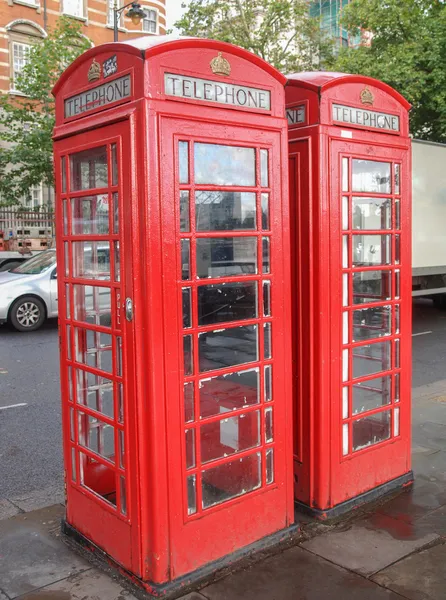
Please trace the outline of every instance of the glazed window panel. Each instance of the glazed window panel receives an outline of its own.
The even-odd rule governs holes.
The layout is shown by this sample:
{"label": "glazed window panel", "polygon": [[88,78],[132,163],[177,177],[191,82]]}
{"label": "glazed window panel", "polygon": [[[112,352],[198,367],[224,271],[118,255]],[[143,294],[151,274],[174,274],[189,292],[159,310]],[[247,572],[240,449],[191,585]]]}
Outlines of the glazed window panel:
{"label": "glazed window panel", "polygon": [[101,235],[105,235],[109,233],[109,198],[108,194],[101,194],[97,195],[78,198],[71,198],[72,232],[73,235],[90,235],[94,234]]}
{"label": "glazed window panel", "polygon": [[380,377],[361,382],[353,385],[352,390],[352,401],[353,415],[356,415],[365,412],[390,404],[391,400],[391,376],[384,377]]}
{"label": "glazed window panel", "polygon": [[389,198],[374,198],[352,197],[352,213],[353,229],[376,230],[386,230],[392,228],[392,200]]}
{"label": "glazed window panel", "polygon": [[86,406],[111,418],[114,418],[114,395],[113,382],[105,377],[94,374],[80,369],[76,369],[76,378],[77,402]]}
{"label": "glazed window panel", "polygon": [[81,465],[80,471],[81,473],[81,485],[108,502],[114,507],[116,507],[116,482],[114,469],[98,462],[94,460],[82,453],[79,453]]}
{"label": "glazed window panel", "polygon": [[391,306],[382,306],[380,307],[360,308],[353,311],[353,341],[356,342],[372,339],[380,338],[391,334],[391,324],[392,310]]}
{"label": "glazed window panel", "polygon": [[254,405],[259,403],[260,399],[259,372],[259,368],[256,368],[204,379],[199,382],[199,388],[200,414],[201,418],[205,418]]}
{"label": "glazed window panel", "polygon": [[106,187],[108,187],[108,175],[107,152],[106,145],[101,147],[93,148],[74,154],[70,156],[70,177],[71,175],[70,187],[71,191],[85,190]]}
{"label": "glazed window panel", "polygon": [[72,242],[73,271],[73,277],[77,278],[103,280],[110,280],[110,242],[103,241],[99,242]]}
{"label": "glazed window panel", "polygon": [[87,329],[79,328],[75,328],[75,357],[76,361],[91,367],[113,373],[112,354],[112,335],[101,332],[98,332]]}
{"label": "glazed window panel", "polygon": [[114,429],[112,425],[105,423],[98,418],[79,412],[79,443],[93,452],[114,463],[115,460]]}
{"label": "glazed window panel", "polygon": [[195,197],[196,231],[250,230],[256,229],[256,194],[252,192],[208,191],[195,191]]}
{"label": "glazed window panel", "polygon": [[376,302],[388,300],[391,298],[391,272],[378,270],[374,271],[353,272],[353,304],[363,304],[372,302]]}
{"label": "glazed window panel", "polygon": [[260,416],[259,411],[255,411],[236,416],[224,418],[220,420],[204,424],[200,427],[201,451],[201,458],[203,463],[205,463],[256,447],[260,444]]}
{"label": "glazed window panel", "polygon": [[391,350],[390,341],[370,344],[357,347],[352,350],[353,354],[353,378],[358,378],[389,370],[391,367]]}
{"label": "glazed window panel", "polygon": [[110,288],[86,285],[73,285],[74,297],[74,319],[94,325],[100,325],[107,327],[111,327],[111,292]]}
{"label": "glazed window panel", "polygon": [[353,446],[353,451],[357,451],[373,445],[390,438],[391,434],[391,424],[390,411],[384,411],[361,418],[353,422],[352,426]]}
{"label": "glazed window panel", "polygon": [[353,267],[362,266],[387,265],[391,263],[391,235],[353,235],[352,238]]}
{"label": "glazed window panel", "polygon": [[253,237],[227,237],[223,238],[197,238],[196,245],[197,274],[199,278],[207,278],[211,277],[215,278],[242,275],[257,274],[257,238]]}
{"label": "glazed window panel", "polygon": [[216,323],[252,319],[257,317],[257,282],[229,282],[225,283],[203,286],[198,286],[198,325],[208,325]]}
{"label": "glazed window panel", "polygon": [[243,147],[203,143],[194,143],[194,157],[195,183],[200,184],[226,185],[243,186],[255,186],[256,182],[255,155],[255,149]]}
{"label": "glazed window panel", "polygon": [[367,192],[391,194],[391,163],[358,159],[352,159],[352,190],[355,192]]}
{"label": "glazed window panel", "polygon": [[199,365],[200,372],[205,372],[253,362],[258,360],[258,325],[249,325],[222,329],[198,334],[198,343]]}

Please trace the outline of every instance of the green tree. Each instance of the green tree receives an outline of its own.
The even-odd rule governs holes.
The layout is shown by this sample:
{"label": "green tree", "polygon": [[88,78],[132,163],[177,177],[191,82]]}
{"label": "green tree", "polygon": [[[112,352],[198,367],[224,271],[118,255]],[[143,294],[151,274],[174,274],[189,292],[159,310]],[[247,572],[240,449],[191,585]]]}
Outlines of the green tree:
{"label": "green tree", "polygon": [[52,141],[51,137],[55,121],[54,115],[55,105],[51,90],[65,68],[79,55],[90,47],[90,43],[81,33],[81,27],[77,22],[66,17],[61,17],[45,39],[31,48],[27,62],[21,74],[14,82],[14,88],[24,95],[0,95],[0,205],[15,205],[30,196],[30,188],[41,183],[47,186],[53,186]]}
{"label": "green tree", "polygon": [[324,39],[321,33],[318,20],[309,17],[308,0],[265,0],[261,3],[257,0],[192,0],[188,5],[183,17],[174,24],[183,35],[209,38],[227,42],[240,46],[258,55],[284,73],[289,73],[315,69],[329,56],[332,46],[331,42]]}
{"label": "green tree", "polygon": [[413,106],[410,116],[411,133],[418,138],[439,142],[446,142],[446,4],[443,0],[354,0],[343,12],[343,24],[353,35],[366,31],[370,37],[370,45],[363,45],[357,48],[345,48],[341,50],[331,66],[335,70],[366,75],[380,79],[398,90]]}

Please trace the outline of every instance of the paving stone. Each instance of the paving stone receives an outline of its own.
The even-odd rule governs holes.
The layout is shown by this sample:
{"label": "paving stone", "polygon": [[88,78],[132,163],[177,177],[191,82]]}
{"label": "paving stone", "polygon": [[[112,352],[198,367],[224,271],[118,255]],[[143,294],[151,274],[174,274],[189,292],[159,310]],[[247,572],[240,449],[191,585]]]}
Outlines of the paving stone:
{"label": "paving stone", "polygon": [[442,482],[446,487],[446,452],[439,450],[432,450],[418,453],[412,453],[412,467],[417,483],[421,479],[424,481]]}
{"label": "paving stone", "polygon": [[355,524],[345,531],[334,531],[314,538],[302,544],[302,547],[341,566],[366,576],[376,573],[396,561],[421,548],[439,537],[435,534],[428,534],[418,537],[408,537],[396,536],[391,532],[381,526],[376,528]]}
{"label": "paving stone", "polygon": [[8,500],[6,499],[0,499],[0,520],[9,518],[19,513],[21,511]]}
{"label": "paving stone", "polygon": [[431,481],[427,482],[419,478],[415,480],[413,488],[402,493],[377,508],[377,512],[383,513],[401,520],[412,521],[414,517],[421,517],[438,508],[446,504],[446,484],[438,481]]}
{"label": "paving stone", "polygon": [[26,514],[21,514],[6,520],[0,521],[0,576],[1,588],[11,598],[30,592],[90,568],[89,564],[69,549],[58,536],[60,519],[63,513],[63,507],[57,505]]}
{"label": "paving stone", "polygon": [[65,579],[40,589],[21,596],[19,600],[136,600],[135,596],[125,589],[110,576],[95,569],[91,569],[86,572],[71,576]]}
{"label": "paving stone", "polygon": [[240,571],[202,589],[200,593],[210,600],[372,600],[402,600],[399,596],[390,591],[376,585],[372,582],[328,562],[298,547],[294,547],[276,556],[261,562],[246,570]]}
{"label": "paving stone", "polygon": [[192,592],[192,593],[185,595],[178,599],[179,600],[207,600],[206,597],[201,594],[196,592]]}
{"label": "paving stone", "polygon": [[10,498],[13,503],[25,512],[29,512],[57,504],[64,504],[65,500],[63,489],[61,486],[50,486],[41,490],[35,490],[29,493],[23,495],[12,497]]}
{"label": "paving stone", "polygon": [[376,582],[398,593],[411,600],[446,600],[446,545],[441,544],[411,555],[377,574],[372,579]]}

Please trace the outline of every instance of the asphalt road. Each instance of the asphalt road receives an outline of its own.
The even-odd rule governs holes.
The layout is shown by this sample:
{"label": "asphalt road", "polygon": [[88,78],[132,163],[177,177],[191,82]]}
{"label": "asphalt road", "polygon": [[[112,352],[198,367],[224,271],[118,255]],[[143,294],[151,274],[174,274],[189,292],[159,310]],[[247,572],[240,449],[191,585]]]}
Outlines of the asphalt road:
{"label": "asphalt road", "polygon": [[[39,331],[24,334],[16,332],[7,326],[0,326],[0,499],[5,498],[13,499],[25,495],[48,489],[63,490],[58,348],[57,321],[47,322]],[[435,309],[429,300],[416,299],[413,306],[413,386],[418,387],[446,379],[446,313]]]}

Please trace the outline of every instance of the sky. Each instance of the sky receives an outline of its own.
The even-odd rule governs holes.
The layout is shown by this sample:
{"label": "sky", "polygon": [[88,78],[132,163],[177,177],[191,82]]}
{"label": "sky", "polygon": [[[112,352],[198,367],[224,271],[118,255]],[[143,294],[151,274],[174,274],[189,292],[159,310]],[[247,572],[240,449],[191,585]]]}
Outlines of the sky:
{"label": "sky", "polygon": [[188,0],[167,0],[166,4],[167,16],[167,29],[173,28],[173,24],[181,17],[184,11],[181,7],[182,3],[188,4]]}

